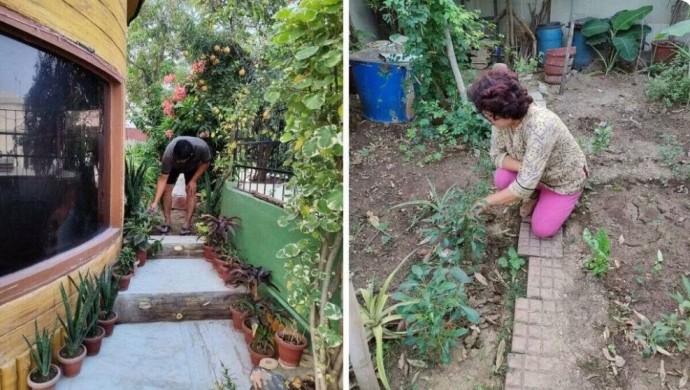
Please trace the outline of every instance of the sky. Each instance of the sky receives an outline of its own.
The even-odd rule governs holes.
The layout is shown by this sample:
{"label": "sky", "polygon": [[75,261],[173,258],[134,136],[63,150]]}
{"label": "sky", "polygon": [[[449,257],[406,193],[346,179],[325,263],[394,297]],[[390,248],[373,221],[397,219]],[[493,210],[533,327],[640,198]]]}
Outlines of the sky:
{"label": "sky", "polygon": [[35,69],[34,65],[38,57],[39,51],[32,47],[1,34],[0,35],[0,56],[2,56],[2,67],[0,67],[0,92],[10,93],[19,97],[23,98],[30,88],[32,84]]}

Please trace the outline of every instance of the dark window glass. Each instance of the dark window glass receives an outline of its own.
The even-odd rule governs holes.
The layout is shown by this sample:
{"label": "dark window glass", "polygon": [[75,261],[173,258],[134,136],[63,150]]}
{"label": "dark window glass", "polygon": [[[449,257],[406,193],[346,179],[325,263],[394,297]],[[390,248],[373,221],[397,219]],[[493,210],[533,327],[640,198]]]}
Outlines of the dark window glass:
{"label": "dark window glass", "polygon": [[99,212],[99,189],[101,185],[104,136],[103,119],[105,82],[78,65],[0,33],[0,180],[0,276],[17,271],[83,243],[104,229],[105,223]]}

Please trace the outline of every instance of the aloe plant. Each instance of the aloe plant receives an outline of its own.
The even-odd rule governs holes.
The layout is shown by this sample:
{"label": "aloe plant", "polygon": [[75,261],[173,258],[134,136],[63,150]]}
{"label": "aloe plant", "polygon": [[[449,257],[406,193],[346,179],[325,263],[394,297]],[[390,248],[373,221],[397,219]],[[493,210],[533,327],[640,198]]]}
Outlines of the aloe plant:
{"label": "aloe plant", "polygon": [[37,320],[35,320],[35,348],[32,344],[24,335],[23,337],[29,347],[31,359],[35,367],[34,371],[36,374],[35,382],[40,383],[46,382],[50,380],[50,371],[52,352],[52,343],[50,335],[47,329],[43,328],[41,332],[39,332]]}
{"label": "aloe plant", "polygon": [[[69,298],[62,283],[60,289],[62,301],[65,311],[65,319],[58,315],[58,319],[65,331],[65,337],[64,335],[65,345],[64,350],[67,358],[73,358],[79,356],[83,341],[86,336],[88,328],[93,325],[86,322],[89,314],[89,309],[93,304],[97,296],[94,294],[87,294],[86,290],[87,286],[80,284],[78,288],[79,296],[85,295],[84,299],[77,298],[74,309],[71,308]],[[70,276],[70,282],[74,284],[73,280]]]}
{"label": "aloe plant", "polygon": [[119,291],[118,286],[119,281],[113,277],[111,266],[106,266],[101,272],[98,277],[97,280],[98,287],[100,291],[100,297],[99,308],[100,310],[99,315],[101,320],[107,319],[113,311],[116,299]]}
{"label": "aloe plant", "polygon": [[94,337],[98,335],[97,325],[97,321],[100,310],[99,304],[100,302],[100,291],[97,280],[89,274],[86,278],[79,274],[80,283],[77,285],[73,279],[69,279],[73,286],[78,290],[79,294],[78,298],[82,303],[82,307],[86,314],[85,320],[86,328],[86,337]]}
{"label": "aloe plant", "polygon": [[404,258],[401,262],[391,273],[387,278],[377,295],[374,294],[373,284],[370,284],[367,289],[360,289],[364,302],[361,312],[362,322],[368,339],[374,338],[376,345],[376,361],[380,379],[385,388],[390,390],[390,387],[385,370],[385,364],[383,360],[383,340],[402,338],[407,332],[398,332],[390,330],[389,326],[396,324],[404,318],[399,314],[396,314],[396,310],[403,306],[414,304],[414,300],[405,301],[386,307],[389,296],[388,289],[396,273],[411,256],[415,252],[413,251]]}
{"label": "aloe plant", "polygon": [[599,18],[591,19],[583,25],[581,32],[586,38],[586,43],[592,47],[604,63],[605,67],[605,73],[609,74],[614,68],[619,57],[626,61],[633,61],[639,56],[639,41],[651,31],[651,27],[643,24],[636,24],[653,11],[653,6],[647,5],[634,10],[623,10],[616,13],[610,18]]}
{"label": "aloe plant", "polygon": [[143,161],[138,167],[132,158],[127,158],[125,166],[125,211],[124,215],[126,219],[130,218],[135,212],[143,209],[143,196],[146,184],[146,174],[151,165],[151,161]]}

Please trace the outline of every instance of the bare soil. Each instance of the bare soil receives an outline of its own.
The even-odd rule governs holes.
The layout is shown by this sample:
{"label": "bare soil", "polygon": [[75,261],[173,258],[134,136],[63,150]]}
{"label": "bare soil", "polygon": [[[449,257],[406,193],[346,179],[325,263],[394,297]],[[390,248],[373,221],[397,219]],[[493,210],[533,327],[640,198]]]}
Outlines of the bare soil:
{"label": "bare soil", "polygon": [[[654,321],[678,308],[668,294],[681,290],[680,277],[690,271],[690,206],[689,183],[676,180],[658,157],[662,134],[674,134],[684,151],[685,162],[690,162],[690,111],[684,107],[664,111],[661,107],[646,100],[644,96],[645,75],[617,75],[601,76],[578,74],[569,81],[564,95],[556,95],[557,88],[551,87],[545,97],[548,107],[559,115],[576,137],[592,137],[595,124],[604,120],[611,123],[613,132],[609,150],[596,157],[589,157],[591,175],[590,186],[566,226],[564,234],[565,256],[573,280],[565,303],[569,314],[565,337],[569,340],[570,355],[582,371],[577,375],[590,389],[660,389],[678,386],[679,374],[690,360],[673,350],[673,357],[664,357],[666,386],[662,384],[659,372],[660,356],[643,360],[638,348],[629,338],[632,323],[617,322],[612,317],[621,315],[639,323],[639,317],[620,307],[626,305]],[[464,189],[483,179],[471,170],[477,159],[466,150],[455,150],[440,162],[423,166],[414,161],[407,162],[398,147],[406,131],[405,124],[375,124],[361,118],[357,96],[351,95],[350,140],[350,274],[355,288],[365,287],[371,281],[381,282],[422,239],[417,230],[406,231],[410,223],[410,210],[389,208],[393,205],[413,199],[427,199],[430,181],[440,193],[455,183]],[[457,356],[452,365],[420,373],[416,382],[420,388],[451,389],[502,388],[503,377],[492,373],[491,369],[499,336],[504,337],[512,315],[505,307],[509,297],[489,279],[489,288],[472,284],[470,294],[475,301],[484,302],[483,316],[494,315],[496,324],[485,323],[475,348],[468,348],[468,357]],[[518,220],[516,207],[492,209],[488,219],[487,259],[480,272],[486,276],[492,275],[496,259],[517,242]],[[599,280],[584,271],[581,265],[589,252],[581,238],[584,227],[591,229],[606,228],[612,243],[612,262],[616,267]],[[600,351],[610,344],[627,362],[615,375]],[[387,231],[392,238],[387,241],[367,222],[367,212],[371,212],[389,225]],[[664,261],[660,271],[653,271],[658,249],[663,253]],[[395,362],[391,362],[388,377],[402,378]],[[607,327],[612,335],[606,340],[601,336]],[[406,275],[404,269],[397,277],[398,281]],[[464,355],[461,348],[455,355]]]}

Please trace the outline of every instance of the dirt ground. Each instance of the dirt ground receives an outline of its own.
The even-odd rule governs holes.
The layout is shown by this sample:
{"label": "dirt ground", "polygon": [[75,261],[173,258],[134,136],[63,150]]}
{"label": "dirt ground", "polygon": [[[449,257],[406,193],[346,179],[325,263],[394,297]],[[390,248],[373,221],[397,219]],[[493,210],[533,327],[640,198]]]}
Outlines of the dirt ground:
{"label": "dirt ground", "polygon": [[[591,175],[590,186],[565,228],[565,252],[573,280],[566,303],[570,314],[568,332],[570,355],[580,368],[579,377],[592,389],[663,389],[659,372],[660,358],[643,359],[637,347],[624,336],[631,326],[614,321],[612,316],[621,314],[639,322],[635,315],[619,308],[622,303],[655,321],[677,308],[669,293],[680,291],[680,276],[690,269],[690,213],[689,183],[676,181],[658,157],[662,134],[676,135],[686,161],[690,163],[690,111],[684,107],[664,111],[644,98],[645,75],[620,75],[598,76],[579,74],[569,81],[564,95],[556,95],[557,88],[549,88],[545,97],[548,107],[560,116],[576,137],[591,137],[595,123],[605,120],[611,122],[613,134],[609,150],[597,157],[589,157]],[[415,161],[406,162],[397,146],[403,141],[406,126],[399,124],[376,124],[362,119],[356,96],[351,95],[350,142],[350,275],[356,288],[364,287],[371,281],[381,282],[421,240],[417,230],[407,231],[409,210],[399,209],[390,210],[391,206],[408,200],[428,198],[429,180],[440,193],[455,183],[464,189],[482,179],[472,169],[477,159],[466,150],[457,150],[438,163],[422,166]],[[503,292],[472,285],[470,295],[483,304],[483,316],[490,315],[495,325],[485,323],[476,348],[469,350],[469,359],[459,355],[450,366],[421,372],[416,382],[419,389],[502,389],[503,377],[491,372],[498,336],[506,331],[504,322],[512,315],[505,307],[507,298]],[[518,228],[516,207],[493,209],[488,219],[487,259],[481,271],[485,275],[491,275],[497,259],[512,245],[516,246]],[[584,227],[591,229],[606,228],[612,243],[612,260],[616,267],[602,279],[597,279],[582,270],[581,264],[588,251],[581,237]],[[690,362],[674,352],[674,357],[664,359],[667,385],[678,387],[679,373]],[[609,344],[627,361],[615,377],[600,350]],[[367,212],[372,212],[387,224],[391,239],[383,239],[367,221]],[[664,261],[660,271],[652,271],[659,249],[663,253]],[[400,372],[392,363],[387,376],[401,378]],[[607,328],[612,335],[607,341],[601,336]],[[397,280],[404,278],[405,271],[399,273]]]}

